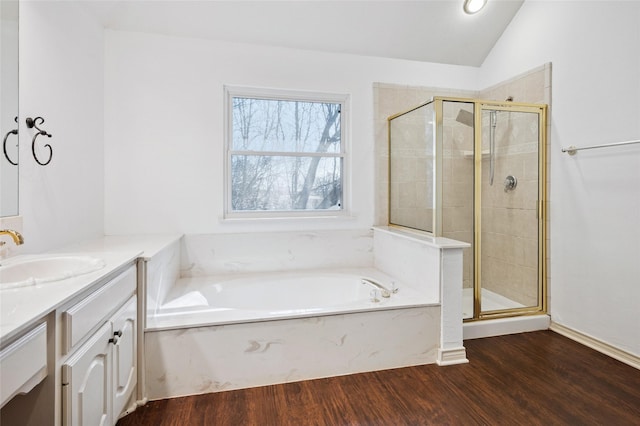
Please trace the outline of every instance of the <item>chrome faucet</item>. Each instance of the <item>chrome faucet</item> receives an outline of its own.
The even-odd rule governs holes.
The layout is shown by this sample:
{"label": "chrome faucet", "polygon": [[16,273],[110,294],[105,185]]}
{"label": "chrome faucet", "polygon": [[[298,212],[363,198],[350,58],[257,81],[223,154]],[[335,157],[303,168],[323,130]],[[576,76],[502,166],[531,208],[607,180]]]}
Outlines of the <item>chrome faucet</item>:
{"label": "chrome faucet", "polygon": [[[24,239],[22,235],[18,232],[13,230],[7,229],[3,230],[0,230],[0,235],[10,235],[16,245],[21,245],[24,243]],[[0,246],[4,244],[4,242],[0,242]]]}
{"label": "chrome faucet", "polygon": [[380,293],[383,298],[388,298],[393,294],[397,293],[398,292],[398,288],[396,288],[394,283],[392,283],[392,289],[390,290],[385,287],[379,283],[371,279],[367,278],[362,278],[361,280],[362,284],[368,284],[374,287],[375,288],[380,290]]}

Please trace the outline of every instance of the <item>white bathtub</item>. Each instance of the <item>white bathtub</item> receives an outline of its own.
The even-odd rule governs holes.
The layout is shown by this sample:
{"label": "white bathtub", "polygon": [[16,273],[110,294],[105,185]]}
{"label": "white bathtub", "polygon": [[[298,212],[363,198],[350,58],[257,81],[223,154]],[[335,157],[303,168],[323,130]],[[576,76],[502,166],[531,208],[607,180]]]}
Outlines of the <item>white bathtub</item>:
{"label": "white bathtub", "polygon": [[[411,287],[373,268],[363,269],[317,270],[310,271],[194,277],[178,279],[164,302],[148,314],[147,330],[166,329],[263,321],[390,309],[398,309],[439,304],[437,300],[429,300]],[[380,290],[365,280],[377,282],[389,290],[396,288],[397,292],[386,298]]]}

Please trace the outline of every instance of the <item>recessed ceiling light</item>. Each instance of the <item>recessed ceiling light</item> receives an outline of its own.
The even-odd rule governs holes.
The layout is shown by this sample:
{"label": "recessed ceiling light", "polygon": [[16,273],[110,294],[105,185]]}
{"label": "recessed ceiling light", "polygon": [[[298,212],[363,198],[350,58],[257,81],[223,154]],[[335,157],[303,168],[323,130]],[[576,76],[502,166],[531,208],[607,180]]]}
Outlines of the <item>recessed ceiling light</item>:
{"label": "recessed ceiling light", "polygon": [[463,10],[468,14],[474,14],[478,12],[486,5],[487,1],[488,0],[466,0],[464,1]]}

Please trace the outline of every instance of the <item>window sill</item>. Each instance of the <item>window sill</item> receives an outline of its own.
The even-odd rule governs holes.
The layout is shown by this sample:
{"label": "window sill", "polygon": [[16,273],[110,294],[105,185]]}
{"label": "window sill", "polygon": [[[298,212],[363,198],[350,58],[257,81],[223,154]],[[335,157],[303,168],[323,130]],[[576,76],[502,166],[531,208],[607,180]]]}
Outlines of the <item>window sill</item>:
{"label": "window sill", "polygon": [[340,222],[356,221],[357,217],[348,213],[346,214],[327,215],[307,216],[274,216],[270,217],[266,216],[237,216],[227,217],[223,216],[218,220],[222,224],[246,224],[250,223],[254,224],[259,223],[295,223],[293,222],[305,223]]}

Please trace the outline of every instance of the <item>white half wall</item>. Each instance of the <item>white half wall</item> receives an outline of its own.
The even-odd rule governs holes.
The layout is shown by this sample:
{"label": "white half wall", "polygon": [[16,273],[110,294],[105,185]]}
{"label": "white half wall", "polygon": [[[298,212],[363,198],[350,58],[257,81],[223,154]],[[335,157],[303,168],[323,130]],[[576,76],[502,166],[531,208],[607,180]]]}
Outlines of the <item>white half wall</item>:
{"label": "white half wall", "polygon": [[640,322],[637,317],[640,306],[640,145],[584,151],[572,157],[560,151],[562,147],[591,145],[640,139],[640,2],[614,1],[526,1],[481,68],[479,86],[486,87],[546,62],[553,62],[553,95],[551,115],[550,252],[550,312],[554,322],[636,355],[640,355]]}
{"label": "white half wall", "polygon": [[[105,64],[105,230],[107,234],[174,232],[189,234],[317,229],[363,229],[374,224],[374,168],[373,83],[379,81],[411,85],[464,88],[475,86],[477,68],[453,66],[340,54],[336,54],[115,31],[107,31]],[[307,220],[222,222],[223,208],[223,168],[224,160],[223,85],[230,85],[350,94],[350,126],[348,149],[351,156],[351,217],[340,220]]]}
{"label": "white half wall", "polygon": [[[20,30],[19,64],[20,104],[19,213],[23,218],[24,252],[35,253],[103,235],[103,173],[103,103],[104,47],[102,26],[84,14],[76,2],[58,2],[20,1]],[[51,144],[53,151],[52,162],[46,166],[41,166],[35,162],[31,152],[32,139],[35,129],[28,129],[25,124],[25,118],[44,117],[43,129],[52,134],[51,139],[40,135],[36,142],[45,162],[49,155],[43,144]]]}

